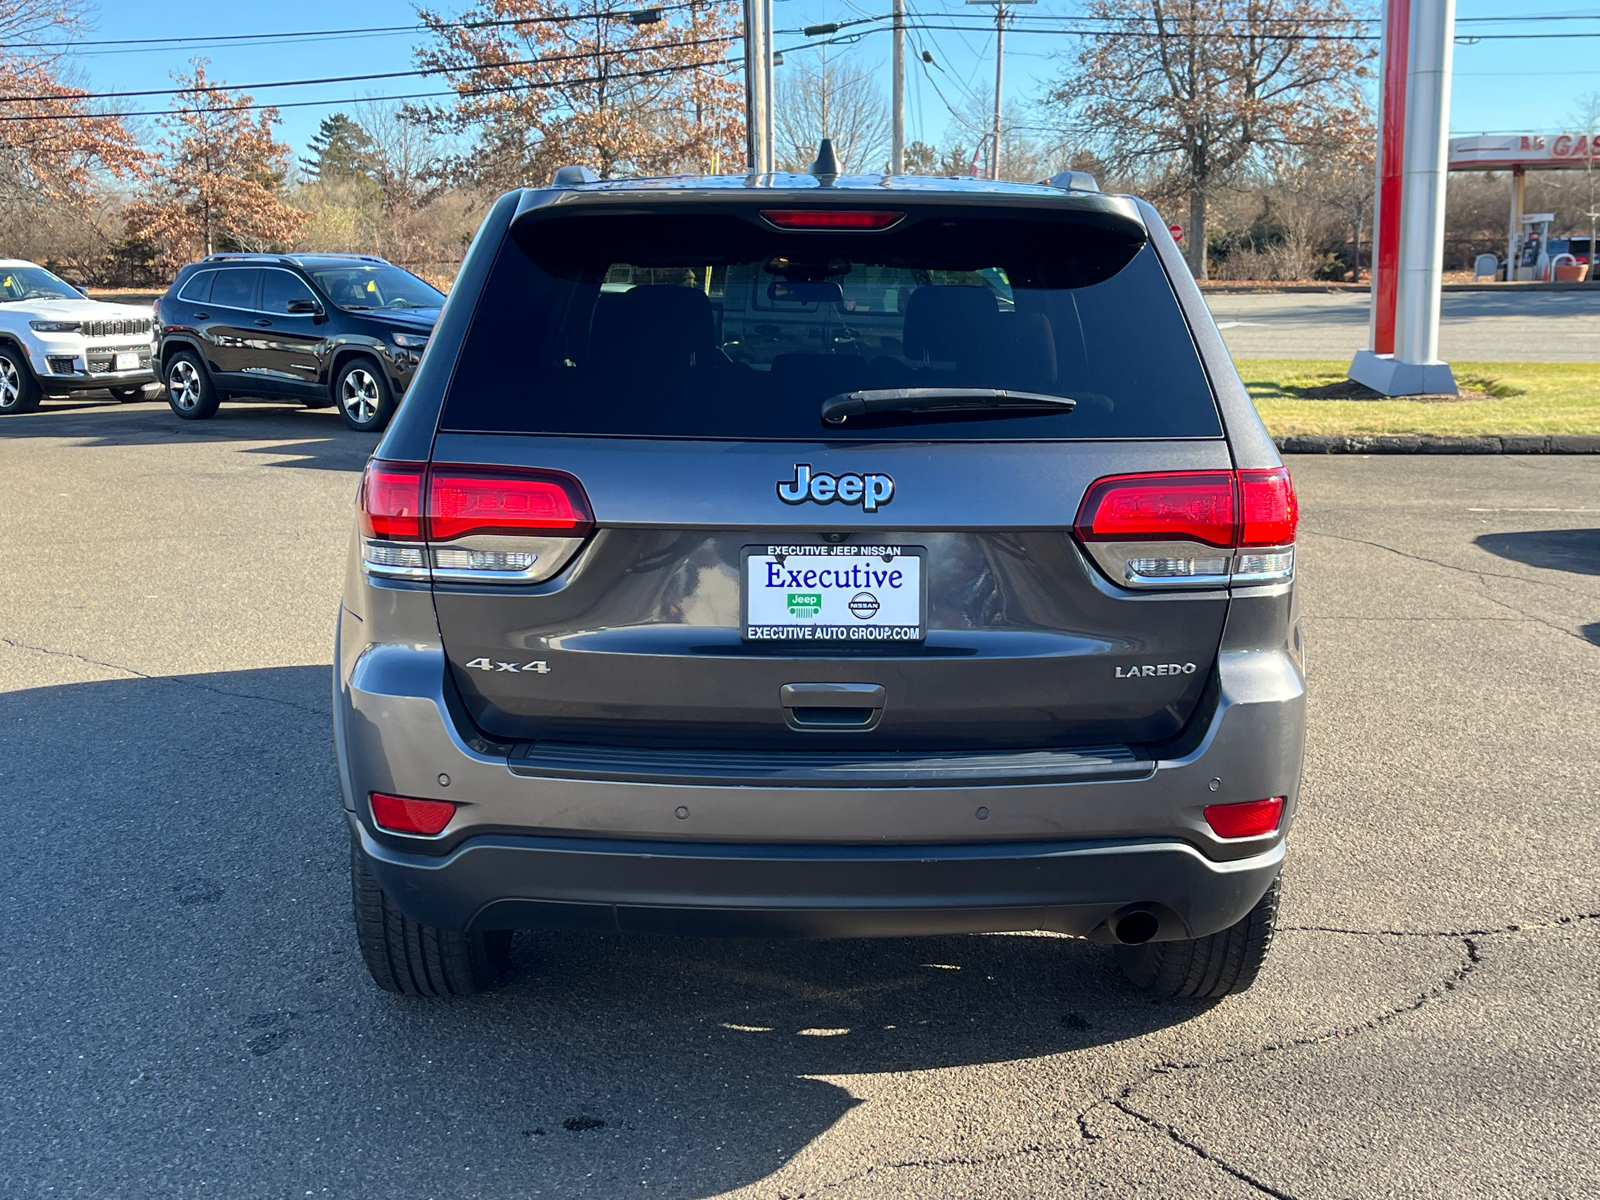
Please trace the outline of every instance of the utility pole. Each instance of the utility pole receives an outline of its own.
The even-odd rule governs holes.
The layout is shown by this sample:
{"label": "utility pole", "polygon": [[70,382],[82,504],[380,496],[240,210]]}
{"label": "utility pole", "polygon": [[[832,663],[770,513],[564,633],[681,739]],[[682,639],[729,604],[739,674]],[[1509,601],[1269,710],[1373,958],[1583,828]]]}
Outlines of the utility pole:
{"label": "utility pole", "polygon": [[764,82],[763,86],[764,108],[762,116],[764,151],[762,171],[769,174],[775,170],[774,108],[775,99],[774,78],[774,35],[773,0],[758,0],[762,11],[761,22],[761,35],[762,41],[760,61]]}
{"label": "utility pole", "polygon": [[1000,157],[1002,130],[1002,101],[1004,38],[1004,31],[1008,7],[1035,4],[1038,0],[966,0],[967,5],[992,6],[995,10],[997,37],[995,99],[989,177],[994,180],[1000,179]]}
{"label": "utility pole", "polygon": [[754,173],[770,173],[773,168],[771,88],[772,84],[771,0],[744,0],[744,21],[747,157],[747,169]]}
{"label": "utility pole", "polygon": [[892,95],[892,129],[891,174],[897,176],[903,174],[905,169],[904,152],[905,148],[904,129],[905,87],[904,52],[904,0],[893,0],[892,65],[893,74]]}

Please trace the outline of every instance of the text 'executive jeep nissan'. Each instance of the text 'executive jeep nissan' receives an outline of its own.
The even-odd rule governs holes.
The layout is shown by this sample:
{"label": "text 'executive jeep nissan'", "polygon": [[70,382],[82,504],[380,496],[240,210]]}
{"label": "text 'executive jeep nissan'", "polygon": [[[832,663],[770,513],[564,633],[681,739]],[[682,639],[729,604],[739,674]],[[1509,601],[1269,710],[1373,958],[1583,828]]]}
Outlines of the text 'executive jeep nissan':
{"label": "text 'executive jeep nissan'", "polygon": [[599,182],[569,167],[554,186],[504,195],[490,211],[441,316],[430,351],[364,477],[338,628],[334,713],[361,950],[378,984],[409,995],[469,994],[495,979],[516,928],[821,936],[1047,930],[1111,942],[1134,983],[1157,994],[1218,996],[1250,986],[1269,944],[1303,756],[1304,680],[1294,590],[1295,492],[1162,221],[1143,201],[1076,188],[914,178],[783,175]]}

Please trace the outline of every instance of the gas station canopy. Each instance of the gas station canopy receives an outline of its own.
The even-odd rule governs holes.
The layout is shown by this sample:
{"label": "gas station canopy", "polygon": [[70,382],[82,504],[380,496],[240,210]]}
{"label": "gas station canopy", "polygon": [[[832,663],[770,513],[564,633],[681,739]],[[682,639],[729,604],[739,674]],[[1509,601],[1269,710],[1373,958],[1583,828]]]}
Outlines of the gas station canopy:
{"label": "gas station canopy", "polygon": [[[1550,279],[1553,272],[1547,248],[1552,213],[1524,215],[1526,171],[1585,169],[1600,157],[1600,138],[1578,133],[1550,134],[1484,135],[1449,139],[1448,146],[1448,170],[1453,171],[1509,170],[1512,178],[1512,194],[1507,236],[1507,255],[1501,278],[1523,281]],[[1581,262],[1592,271],[1587,251]]]}
{"label": "gas station canopy", "polygon": [[1551,170],[1578,169],[1586,166],[1591,156],[1600,158],[1600,138],[1591,139],[1587,134],[1560,133],[1463,137],[1450,139],[1448,145],[1448,169],[1454,171],[1481,171],[1511,169],[1519,174],[1526,170]]}

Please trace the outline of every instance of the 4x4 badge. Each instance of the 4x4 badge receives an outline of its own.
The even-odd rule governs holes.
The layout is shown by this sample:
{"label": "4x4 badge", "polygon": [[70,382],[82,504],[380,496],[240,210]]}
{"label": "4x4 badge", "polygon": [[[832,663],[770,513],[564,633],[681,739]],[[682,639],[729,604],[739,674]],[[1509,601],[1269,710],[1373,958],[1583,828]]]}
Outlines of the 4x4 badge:
{"label": "4x4 badge", "polygon": [[490,672],[528,673],[549,674],[551,669],[545,660],[521,663],[515,662],[503,662],[483,657],[479,657],[462,664],[467,668]]}
{"label": "4x4 badge", "polygon": [[873,512],[891,501],[895,493],[895,482],[888,474],[845,474],[837,476],[825,473],[813,474],[810,464],[795,464],[793,480],[776,484],[779,499],[788,504],[797,505],[808,501],[823,504],[838,502],[861,505],[864,511]]}

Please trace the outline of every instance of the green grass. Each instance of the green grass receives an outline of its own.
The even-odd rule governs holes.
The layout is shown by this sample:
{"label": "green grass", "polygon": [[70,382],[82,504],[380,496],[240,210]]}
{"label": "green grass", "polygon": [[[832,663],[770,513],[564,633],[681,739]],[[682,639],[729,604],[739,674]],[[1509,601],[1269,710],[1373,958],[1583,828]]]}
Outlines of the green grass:
{"label": "green grass", "polygon": [[1267,427],[1274,436],[1297,434],[1415,434],[1471,436],[1518,434],[1600,434],[1600,363],[1468,363],[1455,368],[1458,385],[1489,394],[1484,398],[1445,403],[1398,400],[1319,400],[1303,398],[1296,390],[1336,383],[1346,378],[1347,362],[1319,360],[1241,359],[1235,362]]}

